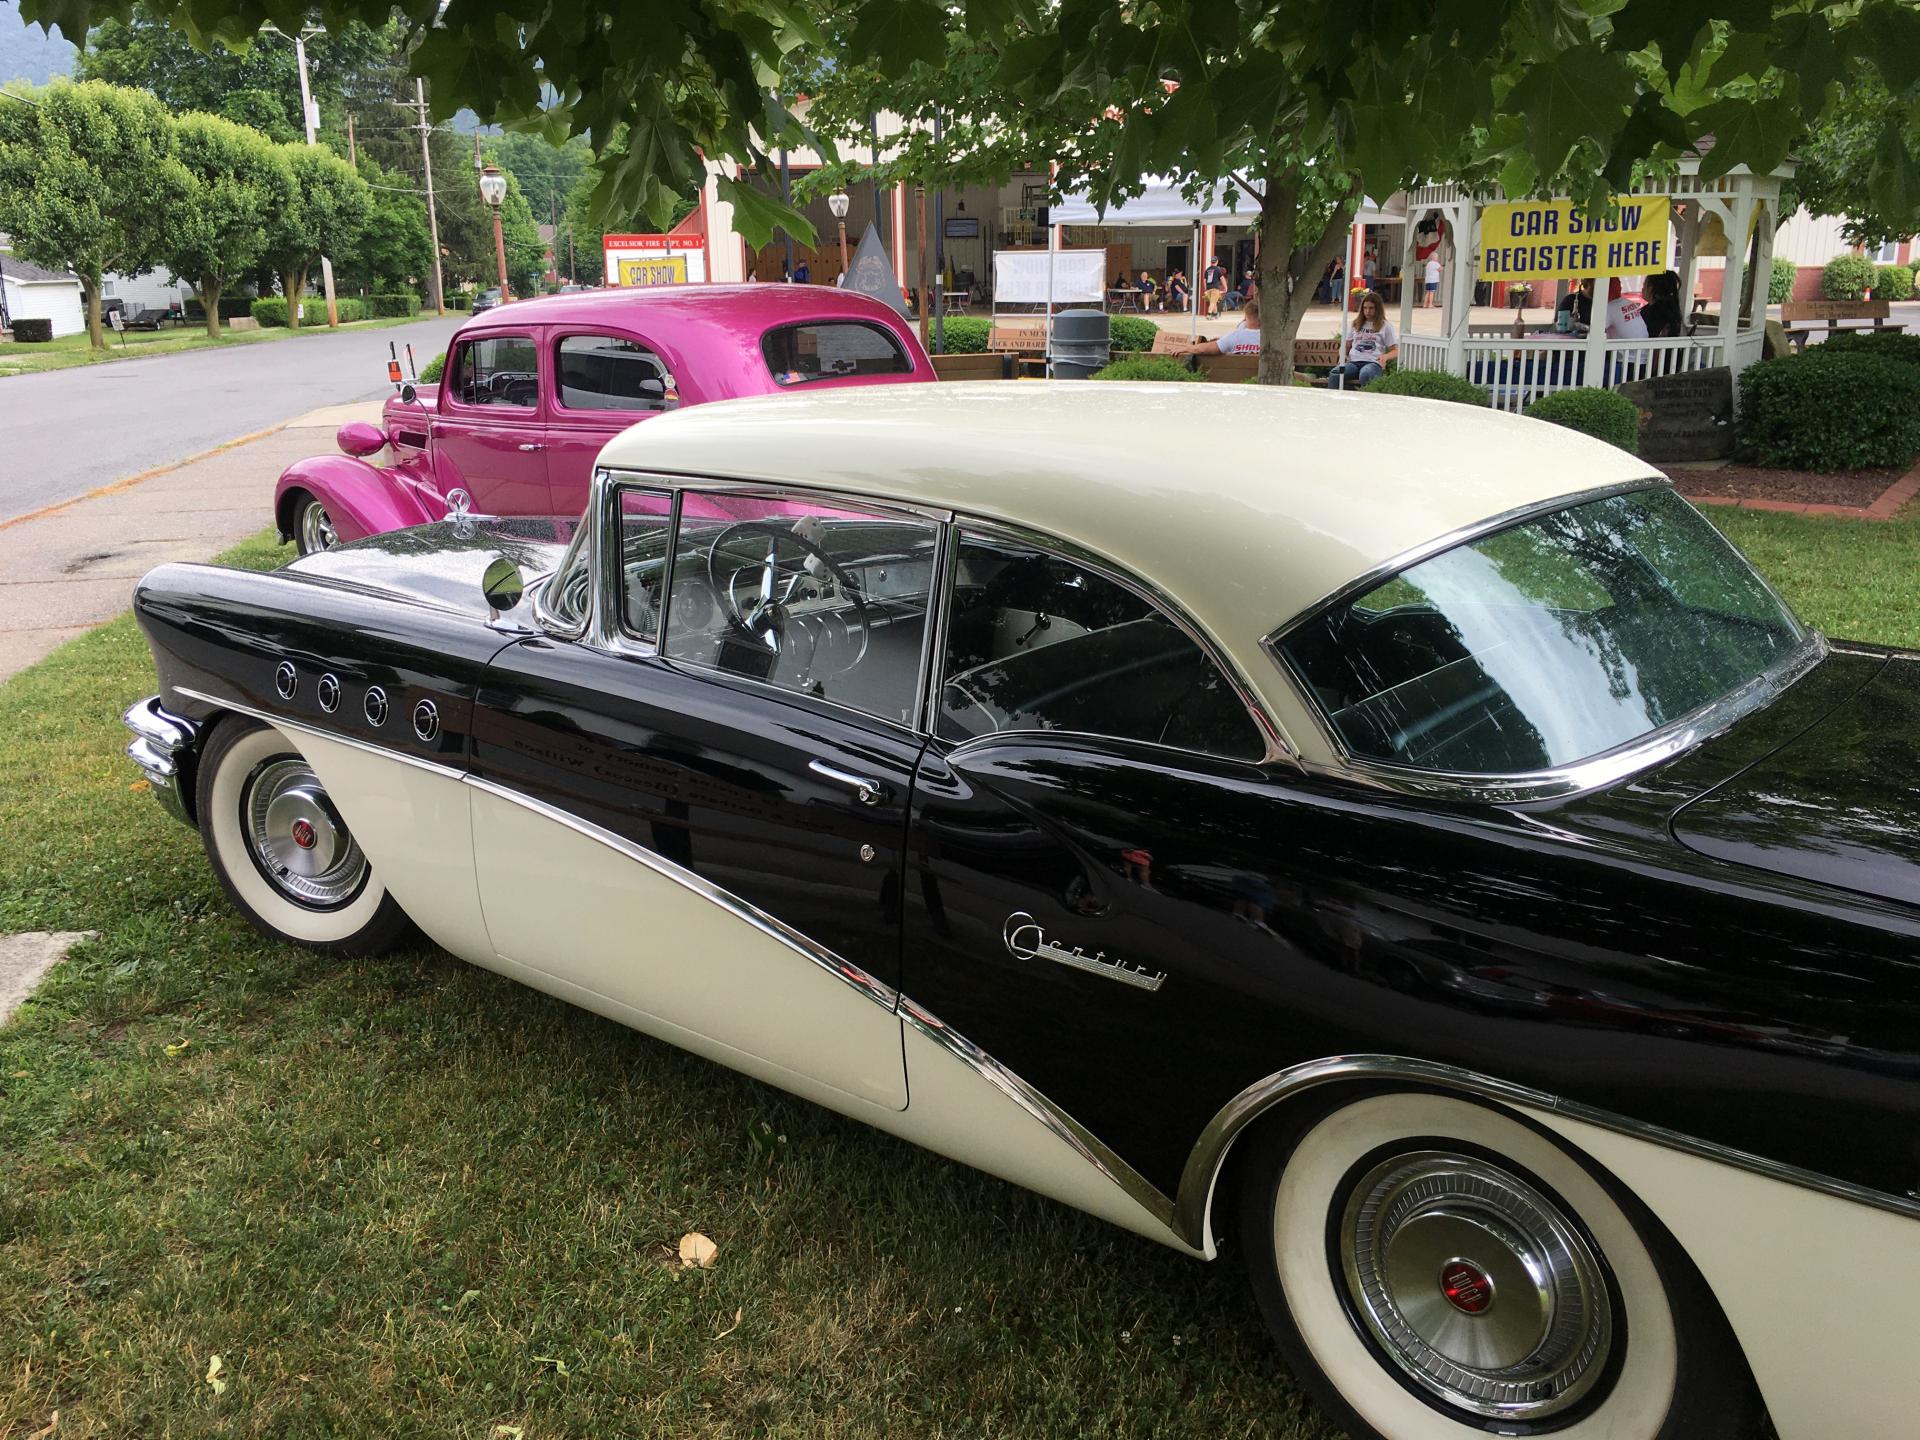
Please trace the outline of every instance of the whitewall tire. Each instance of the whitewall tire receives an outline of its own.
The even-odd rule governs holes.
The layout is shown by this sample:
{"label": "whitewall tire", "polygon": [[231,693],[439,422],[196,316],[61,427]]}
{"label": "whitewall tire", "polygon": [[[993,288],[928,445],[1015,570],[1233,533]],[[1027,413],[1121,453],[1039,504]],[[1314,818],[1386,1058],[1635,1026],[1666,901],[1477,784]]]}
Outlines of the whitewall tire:
{"label": "whitewall tire", "polygon": [[270,936],[319,950],[374,955],[396,946],[411,929],[404,913],[382,885],[306,760],[281,733],[259,722],[228,717],[216,725],[198,764],[197,813],[206,849],[224,891],[255,926]]}
{"label": "whitewall tire", "polygon": [[1740,1351],[1704,1283],[1651,1215],[1591,1163],[1510,1112],[1454,1096],[1412,1091],[1349,1094],[1274,1120],[1253,1136],[1242,1173],[1239,1232],[1261,1308],[1296,1375],[1361,1440],[1480,1440],[1489,1435],[1556,1435],[1568,1440],[1673,1440],[1708,1435],[1744,1440],[1761,1432],[1759,1403]]}

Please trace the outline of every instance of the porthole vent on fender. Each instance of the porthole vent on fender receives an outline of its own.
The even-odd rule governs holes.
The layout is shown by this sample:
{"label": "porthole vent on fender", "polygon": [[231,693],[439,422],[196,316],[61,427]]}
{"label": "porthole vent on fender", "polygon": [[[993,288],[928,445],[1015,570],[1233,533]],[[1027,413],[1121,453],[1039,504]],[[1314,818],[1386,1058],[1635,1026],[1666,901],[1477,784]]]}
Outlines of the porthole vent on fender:
{"label": "porthole vent on fender", "polygon": [[417,739],[424,743],[431,743],[438,737],[440,730],[440,722],[436,707],[432,701],[423,699],[417,703],[412,712],[412,723],[413,731]]}
{"label": "porthole vent on fender", "polygon": [[368,689],[363,704],[363,712],[368,723],[375,728],[383,726],[389,715],[389,704],[385,691],[376,685]]}

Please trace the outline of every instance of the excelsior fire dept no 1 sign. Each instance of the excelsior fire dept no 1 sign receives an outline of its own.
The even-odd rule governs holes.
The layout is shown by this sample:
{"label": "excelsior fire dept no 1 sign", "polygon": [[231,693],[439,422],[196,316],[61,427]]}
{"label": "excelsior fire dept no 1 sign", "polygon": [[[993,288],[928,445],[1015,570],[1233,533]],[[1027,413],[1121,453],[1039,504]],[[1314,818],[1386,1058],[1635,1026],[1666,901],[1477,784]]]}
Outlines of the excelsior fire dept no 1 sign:
{"label": "excelsior fire dept no 1 sign", "polygon": [[604,236],[604,265],[607,284],[618,286],[648,286],[704,282],[707,278],[705,238],[697,235],[611,234]]}

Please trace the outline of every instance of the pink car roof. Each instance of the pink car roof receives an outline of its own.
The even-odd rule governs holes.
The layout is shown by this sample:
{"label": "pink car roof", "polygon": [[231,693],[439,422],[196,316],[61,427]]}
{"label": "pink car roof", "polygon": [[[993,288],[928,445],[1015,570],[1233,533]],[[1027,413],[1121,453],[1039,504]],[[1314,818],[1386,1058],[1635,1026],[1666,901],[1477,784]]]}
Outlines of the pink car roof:
{"label": "pink car roof", "polygon": [[855,321],[881,326],[899,338],[913,362],[912,374],[827,382],[846,384],[932,381],[935,374],[914,328],[883,302],[834,287],[777,283],[691,285],[619,288],[517,301],[477,315],[460,328],[459,338],[534,325],[599,325],[626,329],[668,352],[676,362],[693,368],[700,400],[712,400],[777,390],[760,349],[761,338],[774,327],[820,321]]}

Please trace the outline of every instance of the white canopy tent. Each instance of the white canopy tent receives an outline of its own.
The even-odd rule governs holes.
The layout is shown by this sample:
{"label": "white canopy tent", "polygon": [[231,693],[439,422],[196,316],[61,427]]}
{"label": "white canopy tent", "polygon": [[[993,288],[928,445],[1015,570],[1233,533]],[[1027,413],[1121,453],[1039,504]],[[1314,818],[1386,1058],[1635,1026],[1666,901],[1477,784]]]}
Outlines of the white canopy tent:
{"label": "white canopy tent", "polygon": [[[1150,177],[1141,195],[1100,211],[1088,194],[1071,194],[1049,209],[1049,252],[1057,250],[1059,228],[1070,225],[1128,228],[1190,226],[1193,232],[1192,255],[1200,257],[1202,226],[1256,224],[1260,208],[1254,197],[1232,181],[1217,182],[1197,199],[1187,199],[1179,185],[1162,177]],[[1406,219],[1406,196],[1400,192],[1384,203],[1365,196],[1353,220],[1356,236],[1366,224],[1402,224]],[[1197,338],[1198,304],[1190,304],[1190,338]],[[1341,296],[1343,354],[1348,308]],[[1355,257],[1348,258],[1348,275],[1357,273]],[[1049,330],[1052,306],[1048,304]]]}

